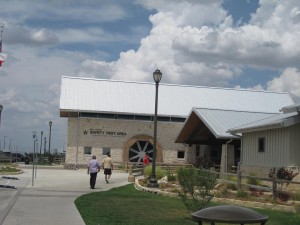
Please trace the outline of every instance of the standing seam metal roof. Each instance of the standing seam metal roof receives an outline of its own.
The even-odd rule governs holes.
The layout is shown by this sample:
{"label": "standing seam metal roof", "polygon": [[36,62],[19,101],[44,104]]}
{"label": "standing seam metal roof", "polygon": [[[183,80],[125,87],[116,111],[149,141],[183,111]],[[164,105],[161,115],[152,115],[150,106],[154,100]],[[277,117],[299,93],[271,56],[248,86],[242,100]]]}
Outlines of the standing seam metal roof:
{"label": "standing seam metal roof", "polygon": [[239,126],[234,126],[228,131],[231,133],[241,133],[254,131],[270,129],[279,128],[290,126],[295,124],[300,123],[300,115],[296,112],[290,112],[292,113],[288,113],[276,115],[265,119],[254,121],[251,123],[247,124],[243,124]]}
{"label": "standing seam metal roof", "polygon": [[[155,83],[149,83],[120,81],[97,79],[70,77],[63,76],[61,84],[60,111],[116,113],[123,114],[146,115],[154,115],[155,89]],[[159,86],[158,109],[158,116],[187,117],[190,111],[193,107],[199,107],[203,108],[253,112],[278,113],[281,108],[294,104],[289,94],[282,92],[254,91],[254,90],[239,89],[219,88],[179,85],[165,84],[161,83]]]}
{"label": "standing seam metal roof", "polygon": [[210,131],[214,134],[216,138],[232,138],[237,136],[227,133],[230,128],[236,127],[256,121],[272,117],[279,114],[269,113],[246,112],[237,111],[221,110],[207,109],[195,108],[193,111],[197,114],[199,118],[203,121]]}

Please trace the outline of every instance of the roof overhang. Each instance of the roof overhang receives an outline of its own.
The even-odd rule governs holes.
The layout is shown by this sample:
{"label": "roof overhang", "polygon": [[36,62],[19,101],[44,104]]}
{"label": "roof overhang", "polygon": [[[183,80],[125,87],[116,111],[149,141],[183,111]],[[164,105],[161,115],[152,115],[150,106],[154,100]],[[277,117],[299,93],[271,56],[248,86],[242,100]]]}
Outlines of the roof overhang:
{"label": "roof overhang", "polygon": [[230,129],[228,132],[232,134],[245,133],[259,131],[266,130],[283,128],[295,125],[300,123],[300,115],[297,115],[297,114],[290,117],[285,118],[277,120],[270,122],[263,123],[259,124],[255,124],[247,126],[237,127],[239,128]]}
{"label": "roof overhang", "polygon": [[228,139],[240,139],[240,137],[235,135],[228,134],[228,136],[219,136],[209,125],[197,112],[198,111],[193,108],[184,124],[182,129],[178,135],[175,141],[175,143],[197,144],[219,144],[228,141]]}
{"label": "roof overhang", "polygon": [[279,111],[282,111],[284,113],[290,113],[295,112],[299,113],[300,111],[300,104],[293,104],[295,105],[286,106],[288,107],[284,107]]}

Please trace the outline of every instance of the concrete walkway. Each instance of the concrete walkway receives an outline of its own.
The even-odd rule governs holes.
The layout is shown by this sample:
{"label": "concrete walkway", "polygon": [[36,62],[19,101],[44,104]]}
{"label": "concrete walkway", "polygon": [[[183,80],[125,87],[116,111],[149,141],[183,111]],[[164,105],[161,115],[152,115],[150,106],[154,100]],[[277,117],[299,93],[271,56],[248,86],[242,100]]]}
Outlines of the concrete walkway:
{"label": "concrete walkway", "polygon": [[[29,167],[23,168],[24,174],[10,176],[0,177],[0,209],[0,224],[5,225],[83,225],[85,224],[80,215],[73,201],[81,195],[92,192],[106,191],[114,187],[118,187],[128,184],[128,173],[114,172],[112,175],[110,184],[106,184],[104,181],[103,169],[98,175],[95,189],[90,189],[89,182],[89,176],[85,169],[75,170],[65,170],[61,168],[52,169],[48,168],[38,168],[32,187],[32,169]],[[8,178],[17,178],[17,180],[13,179]]]}

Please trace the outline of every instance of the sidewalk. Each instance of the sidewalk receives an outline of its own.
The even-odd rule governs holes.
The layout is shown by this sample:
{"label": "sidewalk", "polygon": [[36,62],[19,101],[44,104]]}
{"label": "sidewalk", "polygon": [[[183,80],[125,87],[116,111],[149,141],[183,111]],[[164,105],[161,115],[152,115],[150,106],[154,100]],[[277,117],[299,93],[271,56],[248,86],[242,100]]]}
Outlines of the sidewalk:
{"label": "sidewalk", "polygon": [[24,173],[9,177],[16,177],[20,180],[12,180],[4,181],[17,188],[15,189],[6,190],[0,189],[0,213],[3,218],[0,217],[0,225],[69,225],[85,225],[74,203],[75,199],[83,194],[100,191],[106,191],[114,187],[118,187],[128,184],[128,173],[116,172],[112,174],[111,183],[107,184],[104,181],[103,170],[98,174],[96,186],[94,190],[90,189],[88,176],[85,169],[75,170],[66,170],[58,168],[54,169],[51,168],[37,169],[36,177],[32,187],[32,169],[23,167]]}

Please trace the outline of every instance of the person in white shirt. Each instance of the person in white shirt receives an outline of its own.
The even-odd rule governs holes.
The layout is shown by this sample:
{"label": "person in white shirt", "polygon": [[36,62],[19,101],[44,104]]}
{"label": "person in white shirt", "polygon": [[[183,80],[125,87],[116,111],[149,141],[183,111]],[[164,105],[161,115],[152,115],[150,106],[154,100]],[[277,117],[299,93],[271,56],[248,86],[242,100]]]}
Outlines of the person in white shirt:
{"label": "person in white shirt", "polygon": [[97,173],[100,172],[101,165],[97,159],[96,161],[96,157],[97,156],[93,155],[91,160],[88,163],[88,167],[87,174],[90,174],[90,187],[91,189],[95,189],[95,186],[97,177]]}

